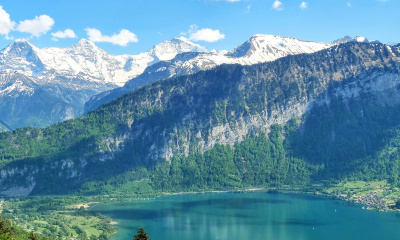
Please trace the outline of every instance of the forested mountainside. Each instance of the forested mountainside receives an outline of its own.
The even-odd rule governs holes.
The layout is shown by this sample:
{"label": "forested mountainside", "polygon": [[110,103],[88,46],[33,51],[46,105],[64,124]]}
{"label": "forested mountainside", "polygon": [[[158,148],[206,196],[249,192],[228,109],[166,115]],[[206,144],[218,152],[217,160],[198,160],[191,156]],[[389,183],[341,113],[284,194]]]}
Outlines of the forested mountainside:
{"label": "forested mountainside", "polygon": [[244,186],[277,185],[281,184],[304,185],[312,181],[356,178],[387,179],[396,182],[399,175],[398,152],[400,120],[397,116],[400,111],[400,55],[399,46],[391,47],[383,44],[345,43],[319,52],[285,57],[272,62],[249,66],[224,65],[192,75],[176,77],[154,83],[122,96],[79,118],[56,124],[45,129],[25,128],[0,134],[0,190],[2,195],[57,194],[79,191],[85,193],[163,191],[175,191],[199,189],[223,189]]}
{"label": "forested mountainside", "polygon": [[51,238],[45,236],[39,235],[37,235],[32,232],[30,233],[23,229],[17,226],[9,220],[4,218],[0,218],[0,239],[9,240],[13,239],[14,240],[24,240],[28,239],[47,240],[51,240]]}

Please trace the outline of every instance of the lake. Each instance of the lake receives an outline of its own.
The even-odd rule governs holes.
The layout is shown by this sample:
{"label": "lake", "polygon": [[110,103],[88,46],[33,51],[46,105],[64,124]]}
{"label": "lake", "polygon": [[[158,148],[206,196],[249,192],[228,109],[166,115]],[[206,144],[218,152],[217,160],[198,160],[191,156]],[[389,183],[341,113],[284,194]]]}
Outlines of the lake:
{"label": "lake", "polygon": [[314,240],[375,240],[380,239],[385,240],[400,239],[400,214],[365,210],[359,205],[312,195],[257,192],[253,193],[217,193],[177,195],[165,196],[148,200],[140,200],[128,202],[116,202],[98,205],[91,209],[101,212],[118,222],[119,232],[112,236],[114,240],[131,240],[138,228],[143,227],[149,234],[152,240],[208,240],[212,239],[223,240]]}

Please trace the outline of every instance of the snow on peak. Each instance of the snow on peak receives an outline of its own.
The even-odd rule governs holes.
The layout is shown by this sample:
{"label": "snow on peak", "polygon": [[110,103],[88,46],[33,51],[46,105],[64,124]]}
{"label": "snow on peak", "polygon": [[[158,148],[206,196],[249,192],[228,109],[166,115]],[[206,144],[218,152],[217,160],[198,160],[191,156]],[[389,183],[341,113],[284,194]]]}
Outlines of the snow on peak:
{"label": "snow on peak", "polygon": [[14,40],[13,44],[14,43],[25,43],[30,44],[28,40],[23,38],[19,39]]}
{"label": "snow on peak", "polygon": [[52,73],[69,77],[82,77],[88,81],[105,82],[120,86],[130,79],[142,73],[148,66],[160,61],[172,60],[177,54],[188,52],[208,52],[206,48],[194,43],[183,37],[179,37],[169,41],[165,41],[155,46],[146,52],[136,55],[128,55],[116,56],[108,53],[100,48],[94,43],[86,39],[81,39],[78,43],[67,48],[47,48],[41,49],[37,48],[24,39],[16,40],[0,52],[0,70],[4,70],[8,69],[22,71],[28,76],[39,77],[44,76],[48,73]]}
{"label": "snow on peak", "polygon": [[365,37],[357,36],[353,39],[357,42],[369,42]]}
{"label": "snow on peak", "polygon": [[194,52],[199,54],[188,55],[176,62],[189,69],[200,69],[204,70],[222,64],[239,64],[246,65],[272,61],[285,56],[319,51],[340,43],[349,41],[366,42],[373,43],[362,37],[351,38],[347,36],[332,43],[323,43],[304,41],[295,38],[261,34],[257,34],[230,52],[215,50],[209,51],[203,46],[193,43],[183,36],[162,42],[154,46],[146,52],[135,55],[126,55],[116,56],[108,53],[100,48],[94,43],[86,39],[82,39],[76,44],[67,48],[50,48],[38,49],[25,39],[16,40],[0,52],[0,70],[8,69],[22,72],[30,77],[43,77],[48,73],[70,77],[78,77],[90,81],[103,82],[121,86],[127,81],[143,73],[147,67],[160,61],[169,61],[175,58],[180,54]]}
{"label": "snow on peak", "polygon": [[80,39],[76,45],[88,45],[95,46],[95,43],[86,39],[82,38],[83,39]]}
{"label": "snow on peak", "polygon": [[165,61],[173,59],[175,56],[181,53],[188,52],[209,52],[206,48],[199,45],[191,42],[187,39],[185,37],[181,37],[179,38],[175,38],[169,41],[165,41],[157,45],[156,45],[148,51],[146,52],[153,57],[154,57],[156,61]]}
{"label": "snow on peak", "polygon": [[399,44],[399,43],[392,42],[388,42],[387,45],[391,46],[395,46]]}
{"label": "snow on peak", "polygon": [[339,44],[349,42],[369,43],[381,43],[378,40],[374,40],[370,41],[365,37],[360,36],[356,36],[355,38],[350,37],[352,36],[346,35],[345,37],[338,39],[332,42],[334,44]]}
{"label": "snow on peak", "polygon": [[7,47],[0,51],[0,70],[4,70],[8,69],[21,71],[26,73],[31,76],[36,76],[41,74],[44,70],[44,66],[39,56],[40,49],[37,48],[30,43],[24,39],[19,39],[9,44]]}
{"label": "snow on peak", "polygon": [[354,39],[349,35],[346,35],[342,38],[340,38],[331,42],[334,44],[338,44],[348,42]]}
{"label": "snow on peak", "polygon": [[326,43],[322,43],[306,41],[299,40],[295,38],[270,35],[257,34],[253,36],[247,41],[233,50],[228,53],[227,56],[238,58],[244,57],[250,59],[252,63],[270,61],[272,61],[284,56],[305,53],[311,53],[322,50],[328,48],[332,46],[332,44]]}
{"label": "snow on peak", "polygon": [[215,54],[225,55],[229,53],[230,52],[226,50],[222,50],[214,49],[209,52]]}
{"label": "snow on peak", "polygon": [[1,51],[1,55],[12,54],[23,54],[31,50],[38,50],[37,48],[33,46],[30,42],[25,39],[18,39],[13,42],[9,44],[6,48]]}
{"label": "snow on peak", "polygon": [[84,39],[81,39],[78,43],[74,45],[67,48],[66,51],[77,52],[75,53],[84,54],[88,54],[88,52],[101,51],[105,52],[92,42],[88,40]]}

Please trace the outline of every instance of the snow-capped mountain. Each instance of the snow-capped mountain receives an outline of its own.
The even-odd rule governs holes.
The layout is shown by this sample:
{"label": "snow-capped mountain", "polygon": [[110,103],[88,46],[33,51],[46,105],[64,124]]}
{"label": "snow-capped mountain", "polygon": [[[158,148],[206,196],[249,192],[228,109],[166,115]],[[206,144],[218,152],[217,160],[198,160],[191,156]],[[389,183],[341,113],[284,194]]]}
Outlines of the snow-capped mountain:
{"label": "snow-capped mountain", "polygon": [[6,70],[8,69],[21,71],[25,75],[32,77],[45,77],[50,72],[70,77],[77,77],[84,78],[89,81],[93,81],[113,84],[121,87],[125,82],[142,73],[146,67],[159,61],[165,61],[174,58],[177,54],[185,52],[207,52],[207,49],[191,42],[185,38],[181,37],[167,41],[155,46],[146,52],[136,55],[126,55],[116,56],[108,53],[96,46],[94,43],[84,39],[80,40],[77,44],[67,48],[52,48],[38,49],[26,40],[18,40],[12,43],[0,52],[0,70]]}
{"label": "snow-capped mountain", "polygon": [[170,41],[166,41],[161,43],[161,44],[155,46],[149,50],[145,53],[153,58],[154,58],[153,63],[160,61],[165,61],[173,59],[175,56],[181,53],[188,52],[209,52],[206,48],[194,43],[190,42],[187,38],[183,37],[178,37],[180,38],[175,38]]}
{"label": "snow-capped mountain", "polygon": [[0,70],[17,70],[27,76],[38,76],[42,74],[45,68],[43,63],[39,56],[40,50],[25,40],[16,40],[9,45],[4,49],[0,51]]}
{"label": "snow-capped mountain", "polygon": [[8,70],[2,70],[4,71],[0,71],[0,96],[9,96],[13,97],[26,96],[31,96],[34,92],[37,87],[38,89],[38,85],[33,81],[33,79],[17,72],[18,71]]}
{"label": "snow-capped mountain", "polygon": [[241,58],[241,60],[251,64],[257,62],[261,62],[272,61],[277,59],[288,55],[292,55],[304,53],[311,53],[322,50],[328,48],[332,46],[332,44],[326,43],[322,43],[306,41],[302,41],[295,38],[275,36],[273,35],[264,35],[258,34],[250,38],[250,39],[225,55],[237,58]]}
{"label": "snow-capped mountain", "polygon": [[334,46],[332,43],[322,43],[298,40],[294,38],[269,35],[263,35],[259,34],[253,36],[247,41],[230,52],[213,50],[214,51],[199,53],[186,53],[178,54],[175,58],[168,61],[162,61],[151,65],[140,75],[127,82],[124,87],[111,90],[92,97],[85,105],[85,111],[91,110],[97,108],[102,104],[122,95],[127,92],[134,90],[143,85],[173,76],[192,74],[202,70],[210,69],[223,64],[233,64],[250,65],[265,62],[273,61],[286,56],[307,53],[312,53]]}
{"label": "snow-capped mountain", "polygon": [[197,72],[199,70],[206,70],[222,64],[233,64],[250,65],[265,62],[273,61],[282,57],[299,54],[316,52],[334,46],[330,43],[322,43],[306,41],[302,41],[294,38],[269,35],[258,34],[251,37],[250,39],[233,50],[229,52],[219,51],[213,51],[197,55],[198,56],[183,62],[178,60],[177,64],[181,64],[180,66],[174,65],[177,67],[190,70],[182,72],[184,74]]}
{"label": "snow-capped mountain", "polygon": [[352,42],[369,43],[380,43],[380,41],[376,40],[369,40],[365,37],[359,36],[357,36],[353,38],[351,36],[347,35],[342,38],[336,40],[331,43],[335,44],[339,44],[348,42]]}
{"label": "snow-capped mountain", "polygon": [[[361,37],[352,38],[348,36],[331,43],[323,43],[304,41],[293,38],[259,34],[253,36],[247,41],[229,52],[224,50],[209,50],[182,37],[163,42],[142,53],[135,55],[112,55],[103,50],[90,41],[83,39],[76,44],[67,48],[49,48],[39,49],[26,40],[17,40],[0,51],[0,108],[9,109],[5,111],[0,110],[0,119],[13,128],[30,125],[41,127],[63,120],[76,117],[84,113],[84,104],[86,110],[90,110],[125,93],[136,89],[143,85],[174,76],[191,74],[204,70],[210,69],[222,64],[235,64],[248,65],[271,61],[290,55],[313,53],[346,42],[353,41],[371,43],[376,43]],[[35,111],[25,111],[27,101]],[[11,115],[6,112],[14,109]]]}
{"label": "snow-capped mountain", "polygon": [[[174,58],[178,54],[191,51],[200,52],[207,52],[207,49],[191,42],[184,38],[176,38],[155,46],[146,52],[136,55],[126,55],[116,56],[108,53],[96,46],[93,42],[83,39],[73,46],[66,48],[51,48],[39,49],[26,40],[16,40],[9,45],[0,52],[0,119],[14,128],[30,125],[37,127],[44,127],[56,122],[80,116],[83,112],[84,103],[93,95],[121,86],[127,81],[142,73],[149,65]],[[27,106],[31,107],[28,111]]]}
{"label": "snow-capped mountain", "polygon": [[13,129],[26,126],[44,127],[57,122],[80,116],[83,112],[84,103],[93,95],[110,89],[113,85],[87,81],[77,78],[69,78],[64,76],[48,74],[46,79],[47,83],[41,79],[24,75],[21,71],[11,70],[2,70],[0,73],[0,119]]}

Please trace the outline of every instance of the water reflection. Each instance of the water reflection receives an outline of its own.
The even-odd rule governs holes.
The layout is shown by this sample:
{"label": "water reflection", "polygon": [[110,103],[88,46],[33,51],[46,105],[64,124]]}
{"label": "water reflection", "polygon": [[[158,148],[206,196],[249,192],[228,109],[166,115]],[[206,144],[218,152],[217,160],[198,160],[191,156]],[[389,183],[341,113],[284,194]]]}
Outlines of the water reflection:
{"label": "water reflection", "polygon": [[362,210],[360,206],[352,204],[343,204],[338,201],[313,196],[286,194],[252,193],[239,194],[229,193],[222,194],[209,194],[181,195],[162,197],[147,201],[140,201],[124,203],[113,203],[100,205],[95,208],[119,222],[120,231],[114,236],[114,240],[132,239],[132,235],[140,227],[144,227],[153,240],[188,239],[192,240],[217,239],[287,240],[314,240],[361,239],[365,240],[374,239],[395,239],[400,233],[400,221],[399,214],[388,214],[370,211]]}

